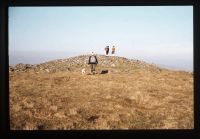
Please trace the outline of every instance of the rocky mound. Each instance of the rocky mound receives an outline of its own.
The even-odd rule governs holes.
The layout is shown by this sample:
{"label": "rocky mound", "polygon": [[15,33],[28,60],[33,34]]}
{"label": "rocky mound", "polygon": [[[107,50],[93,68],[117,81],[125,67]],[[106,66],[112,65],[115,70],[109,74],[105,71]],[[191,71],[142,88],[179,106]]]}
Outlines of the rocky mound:
{"label": "rocky mound", "polygon": [[[87,68],[88,66],[88,61],[89,55],[80,55],[82,56],[77,56],[64,59],[59,59],[43,63],[39,64],[32,65],[30,64],[23,64],[21,63],[14,66],[9,66],[9,72],[26,72],[30,71],[39,72],[49,72],[68,71],[75,71],[79,70],[83,68]],[[113,56],[97,55],[98,61],[98,67],[109,68],[113,68],[117,69],[121,71],[126,71],[134,69],[143,69],[155,71],[158,71],[163,70],[154,64],[149,64],[143,61],[138,60],[134,59],[128,59],[123,57]]]}

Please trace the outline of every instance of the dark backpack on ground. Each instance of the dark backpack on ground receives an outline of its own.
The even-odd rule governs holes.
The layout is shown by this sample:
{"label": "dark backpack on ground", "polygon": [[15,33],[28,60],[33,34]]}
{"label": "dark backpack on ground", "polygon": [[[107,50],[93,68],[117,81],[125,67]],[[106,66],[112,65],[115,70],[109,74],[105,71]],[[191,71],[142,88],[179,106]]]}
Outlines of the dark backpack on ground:
{"label": "dark backpack on ground", "polygon": [[101,74],[105,74],[108,73],[108,70],[103,70],[102,69]]}

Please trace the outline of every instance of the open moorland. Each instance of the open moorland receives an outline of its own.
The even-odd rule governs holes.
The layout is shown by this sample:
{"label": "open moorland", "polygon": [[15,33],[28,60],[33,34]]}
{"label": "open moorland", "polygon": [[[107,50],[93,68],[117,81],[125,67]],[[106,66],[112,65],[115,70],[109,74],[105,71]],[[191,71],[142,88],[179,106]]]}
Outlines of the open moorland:
{"label": "open moorland", "polygon": [[[184,71],[178,71],[161,68],[153,64],[150,64],[143,61],[114,56],[109,56],[97,55],[99,63],[97,66],[97,72],[94,76],[90,74],[90,68],[87,64],[88,58],[88,54],[75,57],[61,59],[35,65],[21,64],[9,67],[9,88],[10,124],[11,130],[60,130],[99,129],[190,129],[194,128],[193,107],[193,73]],[[107,74],[100,74],[103,69],[109,70]],[[86,73],[82,74],[80,70],[86,68]]]}

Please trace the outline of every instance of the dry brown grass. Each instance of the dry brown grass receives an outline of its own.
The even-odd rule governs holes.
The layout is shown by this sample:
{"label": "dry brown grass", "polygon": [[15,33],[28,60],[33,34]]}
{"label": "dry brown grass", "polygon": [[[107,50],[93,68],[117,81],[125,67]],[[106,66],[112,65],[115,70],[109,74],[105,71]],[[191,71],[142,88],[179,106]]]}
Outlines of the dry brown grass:
{"label": "dry brown grass", "polygon": [[129,72],[112,72],[108,74],[85,75],[81,75],[81,72],[68,72],[46,73],[41,73],[37,74],[33,72],[15,73],[10,73],[10,117],[11,129],[25,129],[29,130],[42,129],[46,130],[51,129],[124,129],[190,129],[194,128],[193,109],[193,75],[186,72],[163,70],[160,72],[155,72],[147,70],[136,69]]}

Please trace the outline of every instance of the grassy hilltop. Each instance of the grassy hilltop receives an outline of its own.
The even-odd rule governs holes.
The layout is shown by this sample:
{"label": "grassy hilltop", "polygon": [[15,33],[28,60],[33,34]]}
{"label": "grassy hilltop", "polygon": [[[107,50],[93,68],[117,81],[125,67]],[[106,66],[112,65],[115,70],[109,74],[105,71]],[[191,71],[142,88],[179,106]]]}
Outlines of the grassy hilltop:
{"label": "grassy hilltop", "polygon": [[[99,63],[97,67],[97,75],[87,75],[90,70],[89,65],[87,65],[88,55],[82,55],[75,57],[61,59],[35,65],[19,64],[15,66],[9,67],[10,122],[11,129],[42,129],[46,130],[53,129],[137,129],[190,129],[194,128],[193,109],[193,73],[182,71],[174,71],[158,67],[153,64],[149,64],[143,61],[114,56],[109,56],[97,55]],[[108,74],[98,74],[104,69],[110,70]],[[86,67],[86,74],[82,75],[80,70]]]}

